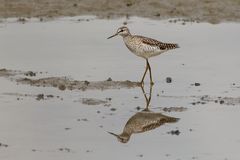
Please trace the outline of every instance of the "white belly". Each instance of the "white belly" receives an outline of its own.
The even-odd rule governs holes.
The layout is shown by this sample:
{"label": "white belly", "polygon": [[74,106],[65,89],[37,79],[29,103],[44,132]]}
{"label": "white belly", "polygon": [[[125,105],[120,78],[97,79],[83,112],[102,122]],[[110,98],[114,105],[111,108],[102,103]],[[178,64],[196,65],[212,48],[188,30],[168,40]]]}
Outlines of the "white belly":
{"label": "white belly", "polygon": [[142,44],[143,43],[136,45],[132,45],[128,43],[125,43],[125,44],[129,50],[133,53],[138,56],[146,59],[151,57],[159,55],[164,52],[168,50],[162,50],[158,47],[148,46],[150,45]]}

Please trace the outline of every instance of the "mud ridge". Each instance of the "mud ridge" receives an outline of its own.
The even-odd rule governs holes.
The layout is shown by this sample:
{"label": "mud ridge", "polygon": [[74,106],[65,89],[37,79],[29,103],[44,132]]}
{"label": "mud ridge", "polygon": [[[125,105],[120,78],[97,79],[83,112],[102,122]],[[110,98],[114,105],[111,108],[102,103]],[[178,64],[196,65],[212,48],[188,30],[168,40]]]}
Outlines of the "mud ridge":
{"label": "mud ridge", "polygon": [[126,80],[127,81],[90,81],[82,81],[72,80],[66,77],[49,77],[45,78],[38,79],[24,78],[20,78],[16,80],[17,82],[21,84],[25,84],[38,87],[54,87],[59,89],[60,90],[67,90],[65,89],[72,90],[79,90],[83,91],[90,90],[101,90],[112,89],[131,88],[138,87],[139,85],[139,83]]}

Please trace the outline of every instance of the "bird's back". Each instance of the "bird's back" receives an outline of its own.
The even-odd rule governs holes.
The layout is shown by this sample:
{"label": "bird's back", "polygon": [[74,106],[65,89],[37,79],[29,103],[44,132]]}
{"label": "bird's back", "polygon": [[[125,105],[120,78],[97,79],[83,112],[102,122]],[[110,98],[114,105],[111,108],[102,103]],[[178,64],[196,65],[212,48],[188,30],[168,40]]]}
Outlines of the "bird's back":
{"label": "bird's back", "polygon": [[158,41],[154,39],[141,36],[135,35],[130,35],[126,37],[124,37],[125,46],[126,45],[128,49],[136,55],[145,58],[149,58],[155,56],[172,49],[179,48],[178,44],[170,43],[165,43]]}

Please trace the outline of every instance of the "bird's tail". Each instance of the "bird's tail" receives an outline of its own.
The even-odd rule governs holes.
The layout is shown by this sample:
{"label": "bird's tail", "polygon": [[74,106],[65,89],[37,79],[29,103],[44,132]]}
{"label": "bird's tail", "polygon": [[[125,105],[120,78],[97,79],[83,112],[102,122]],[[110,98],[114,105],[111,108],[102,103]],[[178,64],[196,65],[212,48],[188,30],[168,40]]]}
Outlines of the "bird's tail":
{"label": "bird's tail", "polygon": [[179,48],[181,47],[177,44],[167,43],[166,46],[167,49],[174,49]]}
{"label": "bird's tail", "polygon": [[163,50],[169,50],[173,49],[180,48],[178,44],[168,43],[160,43],[159,46],[160,49]]}
{"label": "bird's tail", "polygon": [[172,117],[168,116],[165,116],[165,119],[167,123],[174,123],[179,121],[181,119],[179,118]]}

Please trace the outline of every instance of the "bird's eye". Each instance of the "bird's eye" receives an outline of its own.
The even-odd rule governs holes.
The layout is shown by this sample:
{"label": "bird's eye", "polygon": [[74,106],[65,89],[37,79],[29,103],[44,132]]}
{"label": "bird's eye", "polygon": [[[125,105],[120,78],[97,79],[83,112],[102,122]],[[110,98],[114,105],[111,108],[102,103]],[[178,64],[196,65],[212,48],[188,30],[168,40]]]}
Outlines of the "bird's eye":
{"label": "bird's eye", "polygon": [[119,33],[124,31],[122,30],[122,28],[120,31],[119,29]]}

